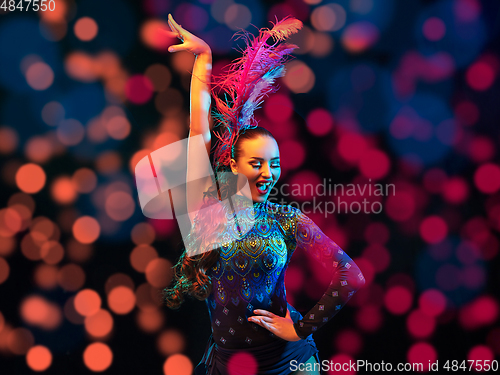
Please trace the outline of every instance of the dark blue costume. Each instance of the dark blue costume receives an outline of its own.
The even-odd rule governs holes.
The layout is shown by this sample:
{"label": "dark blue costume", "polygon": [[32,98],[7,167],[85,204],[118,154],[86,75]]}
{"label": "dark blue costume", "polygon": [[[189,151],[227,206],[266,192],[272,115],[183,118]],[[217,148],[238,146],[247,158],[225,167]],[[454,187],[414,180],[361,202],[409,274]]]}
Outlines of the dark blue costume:
{"label": "dark blue costume", "polygon": [[[295,359],[297,364],[306,362],[314,354],[319,364],[318,351],[311,334],[328,322],[364,283],[364,278],[358,267],[344,251],[321,231],[319,227],[298,209],[291,206],[266,202],[254,202],[253,206],[238,212],[238,229],[243,230],[252,218],[253,227],[238,241],[229,233],[221,233],[218,250],[219,258],[212,268],[205,273],[211,277],[213,287],[212,292],[206,300],[211,320],[212,332],[204,356],[195,370],[195,374],[227,374],[228,362],[233,354],[243,351],[253,355],[258,364],[258,374],[290,375],[290,362]],[[320,300],[304,317],[287,303],[284,280],[287,267],[294,251],[299,247],[315,256],[332,274],[331,283]],[[290,341],[279,338],[265,328],[246,319],[254,315],[253,310],[262,309],[283,317],[289,308],[296,332],[302,340]],[[234,196],[235,207],[238,211],[238,196]]]}

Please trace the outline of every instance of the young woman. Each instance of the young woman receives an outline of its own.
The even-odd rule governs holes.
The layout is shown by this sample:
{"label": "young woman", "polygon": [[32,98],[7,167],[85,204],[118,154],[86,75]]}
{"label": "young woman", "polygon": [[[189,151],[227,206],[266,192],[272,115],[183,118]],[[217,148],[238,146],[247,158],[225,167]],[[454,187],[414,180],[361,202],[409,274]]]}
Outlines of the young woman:
{"label": "young woman", "polygon": [[[203,209],[192,215],[192,228],[188,239],[189,247],[201,250],[195,255],[184,252],[176,265],[174,287],[163,290],[166,306],[178,309],[187,294],[206,301],[211,320],[212,332],[204,356],[195,370],[195,374],[320,374],[319,357],[312,333],[331,320],[365,281],[361,271],[348,255],[300,210],[289,205],[280,205],[268,201],[269,193],[280,177],[280,156],[277,142],[269,131],[256,125],[252,112],[266,93],[273,92],[274,79],[284,75],[284,59],[296,46],[280,42],[302,27],[301,22],[290,16],[274,24],[272,29],[261,29],[258,39],[247,36],[247,47],[241,59],[233,63],[226,77],[217,82],[232,98],[232,106],[214,96],[219,113],[216,117],[222,125],[223,131],[214,150],[214,163],[216,167],[216,185],[210,180],[197,186],[187,196],[188,208],[196,206],[192,201],[197,192],[203,196]],[[210,87],[212,58],[210,47],[202,40],[184,29],[169,15],[170,31],[184,43],[169,47],[170,52],[189,51],[196,55],[191,84],[191,118],[189,139],[200,139],[205,159],[212,150],[209,112],[213,91]],[[293,254],[299,248],[311,254],[332,273],[332,281],[321,299],[304,317],[287,302],[284,282],[286,269]],[[202,161],[188,149],[188,182]],[[265,43],[270,36],[277,41],[272,46]],[[193,148],[195,141],[187,146]]]}

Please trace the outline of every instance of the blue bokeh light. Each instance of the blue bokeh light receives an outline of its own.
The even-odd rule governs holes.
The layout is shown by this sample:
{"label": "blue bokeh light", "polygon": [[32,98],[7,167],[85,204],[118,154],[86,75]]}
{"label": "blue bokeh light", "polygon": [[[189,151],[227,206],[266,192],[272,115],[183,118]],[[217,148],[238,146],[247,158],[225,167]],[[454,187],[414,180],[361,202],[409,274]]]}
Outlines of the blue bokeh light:
{"label": "blue bokeh light", "polygon": [[[451,280],[457,285],[455,289],[450,286],[449,290],[443,290],[436,281],[436,274],[442,266],[449,266],[450,271],[455,270],[460,273],[457,275],[463,275],[466,265],[461,261],[457,255],[457,247],[462,246],[462,250],[467,248],[467,244],[461,243],[461,239],[455,236],[450,236],[440,243],[428,247],[418,255],[414,272],[416,281],[420,291],[423,291],[431,288],[440,290],[455,306],[462,306],[480,295],[485,284],[480,282],[476,288],[464,285],[460,276],[455,275],[456,280]],[[484,275],[487,271],[484,262],[480,259],[476,259],[472,264],[481,268]]]}
{"label": "blue bokeh light", "polygon": [[327,88],[329,107],[332,112],[337,114],[346,110],[355,115],[363,131],[371,133],[386,129],[386,125],[384,114],[389,110],[389,105],[384,94],[388,89],[387,87],[390,81],[389,73],[375,65],[371,63],[360,62],[361,63],[344,67],[337,70],[334,75],[330,78],[330,82]]}
{"label": "blue bokeh light", "polygon": [[41,36],[37,20],[26,16],[20,16],[16,15],[0,23],[0,84],[7,89],[17,93],[30,92],[35,92],[27,83],[24,75],[21,69],[21,64],[24,58],[31,54],[36,55],[52,68],[56,78],[62,70],[62,61],[59,49],[59,44],[47,40]]}
{"label": "blue bokeh light", "polygon": [[[407,102],[402,103],[396,100],[393,100],[386,123],[389,128],[396,116],[402,115],[408,118],[415,125],[414,135],[408,137],[404,139],[395,139],[388,130],[387,134],[389,145],[400,156],[408,160],[413,160],[419,164],[430,165],[440,162],[451,150],[452,148],[449,144],[443,143],[436,133],[436,129],[443,127],[442,123],[449,120],[453,120],[453,115],[451,110],[442,98],[430,93],[417,93]],[[447,140],[453,135],[449,133],[456,132],[455,122],[446,122],[446,129],[441,130],[450,134],[443,134]],[[428,127],[429,136],[421,136],[424,124]]]}
{"label": "blue bokeh light", "polygon": [[[458,19],[456,12],[457,1],[447,0],[434,3],[430,5],[420,13],[415,23],[415,34],[420,52],[425,55],[430,55],[442,51],[449,53],[454,59],[457,67],[463,67],[473,61],[482,50],[487,41],[487,37],[486,28],[481,15],[478,15],[476,19],[471,19],[467,21]],[[436,17],[440,19],[445,23],[446,31],[442,39],[435,41],[428,40],[423,34],[422,29],[424,22],[431,17]]]}

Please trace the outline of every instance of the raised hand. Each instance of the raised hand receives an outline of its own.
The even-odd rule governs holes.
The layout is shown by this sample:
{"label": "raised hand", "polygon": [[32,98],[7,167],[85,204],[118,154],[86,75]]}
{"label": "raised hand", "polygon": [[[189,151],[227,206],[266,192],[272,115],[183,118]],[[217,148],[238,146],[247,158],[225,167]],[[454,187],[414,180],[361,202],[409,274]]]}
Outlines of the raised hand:
{"label": "raised hand", "polygon": [[290,341],[297,341],[302,340],[297,334],[293,325],[293,321],[291,317],[289,309],[287,307],[287,312],[285,317],[281,317],[271,312],[266,310],[258,309],[254,310],[254,313],[259,314],[248,318],[248,321],[253,322],[267,329],[274,334],[279,337],[285,340]]}
{"label": "raised hand", "polygon": [[185,50],[197,55],[204,53],[211,53],[211,50],[208,44],[204,41],[183,28],[174,20],[170,13],[168,16],[168,22],[171,32],[166,31],[166,32],[178,37],[183,43],[177,45],[173,45],[168,48],[168,52],[176,52]]}

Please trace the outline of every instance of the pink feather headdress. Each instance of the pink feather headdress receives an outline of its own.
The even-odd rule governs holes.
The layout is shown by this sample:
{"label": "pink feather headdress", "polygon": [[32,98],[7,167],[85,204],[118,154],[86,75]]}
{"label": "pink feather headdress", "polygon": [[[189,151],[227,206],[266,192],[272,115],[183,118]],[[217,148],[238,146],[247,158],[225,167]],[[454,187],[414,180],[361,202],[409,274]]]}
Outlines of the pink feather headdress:
{"label": "pink feather headdress", "polygon": [[[288,43],[279,43],[302,28],[302,22],[291,16],[287,16],[280,21],[276,21],[272,29],[261,28],[257,37],[244,30],[234,34],[243,37],[247,47],[242,51],[243,56],[228,65],[228,72],[213,79],[211,91],[216,103],[217,112],[213,112],[213,116],[224,128],[221,135],[215,134],[220,141],[216,147],[214,157],[217,169],[228,167],[231,156],[231,149],[241,131],[246,128],[252,128],[258,125],[254,117],[254,112],[263,101],[265,96],[278,90],[274,85],[274,80],[285,75],[284,63],[297,45]],[[229,96],[229,101],[220,99],[215,93],[221,89],[225,91],[225,97]],[[266,43],[271,36],[275,42],[270,45]]]}

